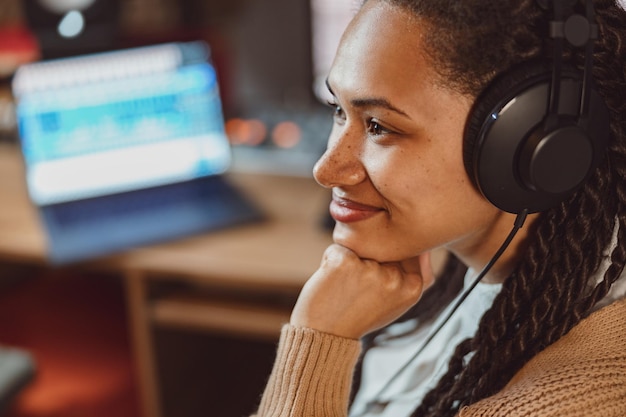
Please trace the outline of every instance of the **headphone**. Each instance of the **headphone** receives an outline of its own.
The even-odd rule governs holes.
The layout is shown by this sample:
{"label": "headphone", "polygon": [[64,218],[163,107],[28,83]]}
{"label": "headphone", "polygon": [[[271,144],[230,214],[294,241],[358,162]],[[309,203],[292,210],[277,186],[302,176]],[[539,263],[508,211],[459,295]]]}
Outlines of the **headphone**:
{"label": "headphone", "polygon": [[[463,153],[466,171],[476,186],[491,203],[502,210],[517,214],[523,211],[530,213],[542,211],[554,206],[574,193],[602,160],[609,137],[609,112],[601,97],[592,85],[593,43],[598,35],[592,1],[587,0],[584,16],[573,11],[576,0],[553,1],[554,17],[549,26],[549,36],[553,41],[553,58],[523,63],[495,78],[479,96],[469,114],[464,137]],[[564,41],[577,48],[585,48],[585,63],[582,71],[563,63]],[[538,1],[544,8],[548,7],[548,0]]]}

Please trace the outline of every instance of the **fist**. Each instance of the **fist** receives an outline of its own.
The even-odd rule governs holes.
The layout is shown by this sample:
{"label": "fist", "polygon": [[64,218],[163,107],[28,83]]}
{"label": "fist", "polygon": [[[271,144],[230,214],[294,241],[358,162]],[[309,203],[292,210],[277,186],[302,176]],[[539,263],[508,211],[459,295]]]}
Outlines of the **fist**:
{"label": "fist", "polygon": [[326,249],[319,268],[311,277],[304,286],[292,312],[290,324],[305,327],[347,338],[358,339],[367,334],[390,323],[399,317],[418,301],[424,290],[434,280],[430,260],[430,254],[426,253],[404,262],[382,263],[372,260],[359,258],[353,251],[337,244],[333,244]]}

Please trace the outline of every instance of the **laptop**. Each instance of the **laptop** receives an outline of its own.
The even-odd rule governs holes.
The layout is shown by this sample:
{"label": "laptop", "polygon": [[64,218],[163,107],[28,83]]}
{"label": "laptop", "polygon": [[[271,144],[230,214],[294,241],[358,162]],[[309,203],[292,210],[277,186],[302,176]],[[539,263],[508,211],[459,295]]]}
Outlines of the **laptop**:
{"label": "laptop", "polygon": [[224,130],[224,120],[216,71],[211,59],[209,46],[202,42],[164,44],[34,63],[19,67],[12,81],[20,143],[26,170],[26,184],[30,198],[39,211],[48,238],[49,260],[56,264],[75,262],[120,251],[129,248],[173,239],[263,219],[262,212],[223,176],[231,165],[231,148]]}

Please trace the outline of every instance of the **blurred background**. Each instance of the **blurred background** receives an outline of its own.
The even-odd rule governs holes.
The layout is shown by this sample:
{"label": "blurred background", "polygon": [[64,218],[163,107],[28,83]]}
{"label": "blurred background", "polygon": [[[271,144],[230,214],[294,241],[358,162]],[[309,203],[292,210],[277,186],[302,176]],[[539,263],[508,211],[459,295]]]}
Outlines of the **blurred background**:
{"label": "blurred background", "polygon": [[[297,173],[307,173],[314,159],[323,149],[330,125],[323,82],[334,53],[337,40],[356,6],[356,0],[265,0],[261,1],[241,0],[107,0],[2,0],[0,7],[0,79],[5,87],[17,65],[36,60],[57,58],[167,42],[203,40],[209,43],[218,71],[227,126],[232,143],[238,148],[252,148],[275,151],[290,150],[289,157],[281,160],[283,152],[270,152],[264,159],[243,149],[235,167],[245,169],[277,168],[284,171],[292,168]],[[0,136],[9,141],[15,130],[9,98],[4,90],[0,110]]]}
{"label": "blurred background", "polygon": [[[331,123],[324,82],[340,35],[359,3],[354,0],[0,0],[0,150],[19,149],[20,144],[12,82],[20,65],[173,42],[206,41],[217,70],[226,133],[233,152],[231,172],[310,179],[312,165],[324,150]],[[223,416],[245,416],[253,411],[273,362],[276,337],[255,338],[233,337],[219,333],[182,331],[171,328],[154,328],[154,353],[159,375],[158,413],[144,408],[133,348],[133,332],[124,280],[118,271],[86,267],[54,267],[41,260],[18,256],[5,248],[0,255],[0,417],[58,417]],[[312,209],[313,220],[325,238],[329,234],[322,221],[327,205]],[[3,178],[0,165],[0,180],[12,191],[23,193],[24,178]],[[295,295],[270,299],[288,311]],[[0,209],[0,229],[13,226],[11,218]],[[17,243],[28,239],[18,231],[7,235]],[[164,292],[169,283],[156,286],[150,292]]]}

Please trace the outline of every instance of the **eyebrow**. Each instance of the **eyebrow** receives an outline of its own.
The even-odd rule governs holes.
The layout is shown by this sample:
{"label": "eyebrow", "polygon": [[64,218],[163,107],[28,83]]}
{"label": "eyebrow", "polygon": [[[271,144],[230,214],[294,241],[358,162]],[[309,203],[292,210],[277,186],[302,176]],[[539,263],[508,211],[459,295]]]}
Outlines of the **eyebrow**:
{"label": "eyebrow", "polygon": [[[388,100],[384,98],[379,98],[373,97],[371,98],[366,98],[354,99],[349,102],[354,106],[358,108],[373,107],[380,107],[394,112],[407,118],[412,119],[407,113],[400,109],[392,105]],[[334,96],[335,95],[327,79],[326,80],[326,85],[330,93]]]}

